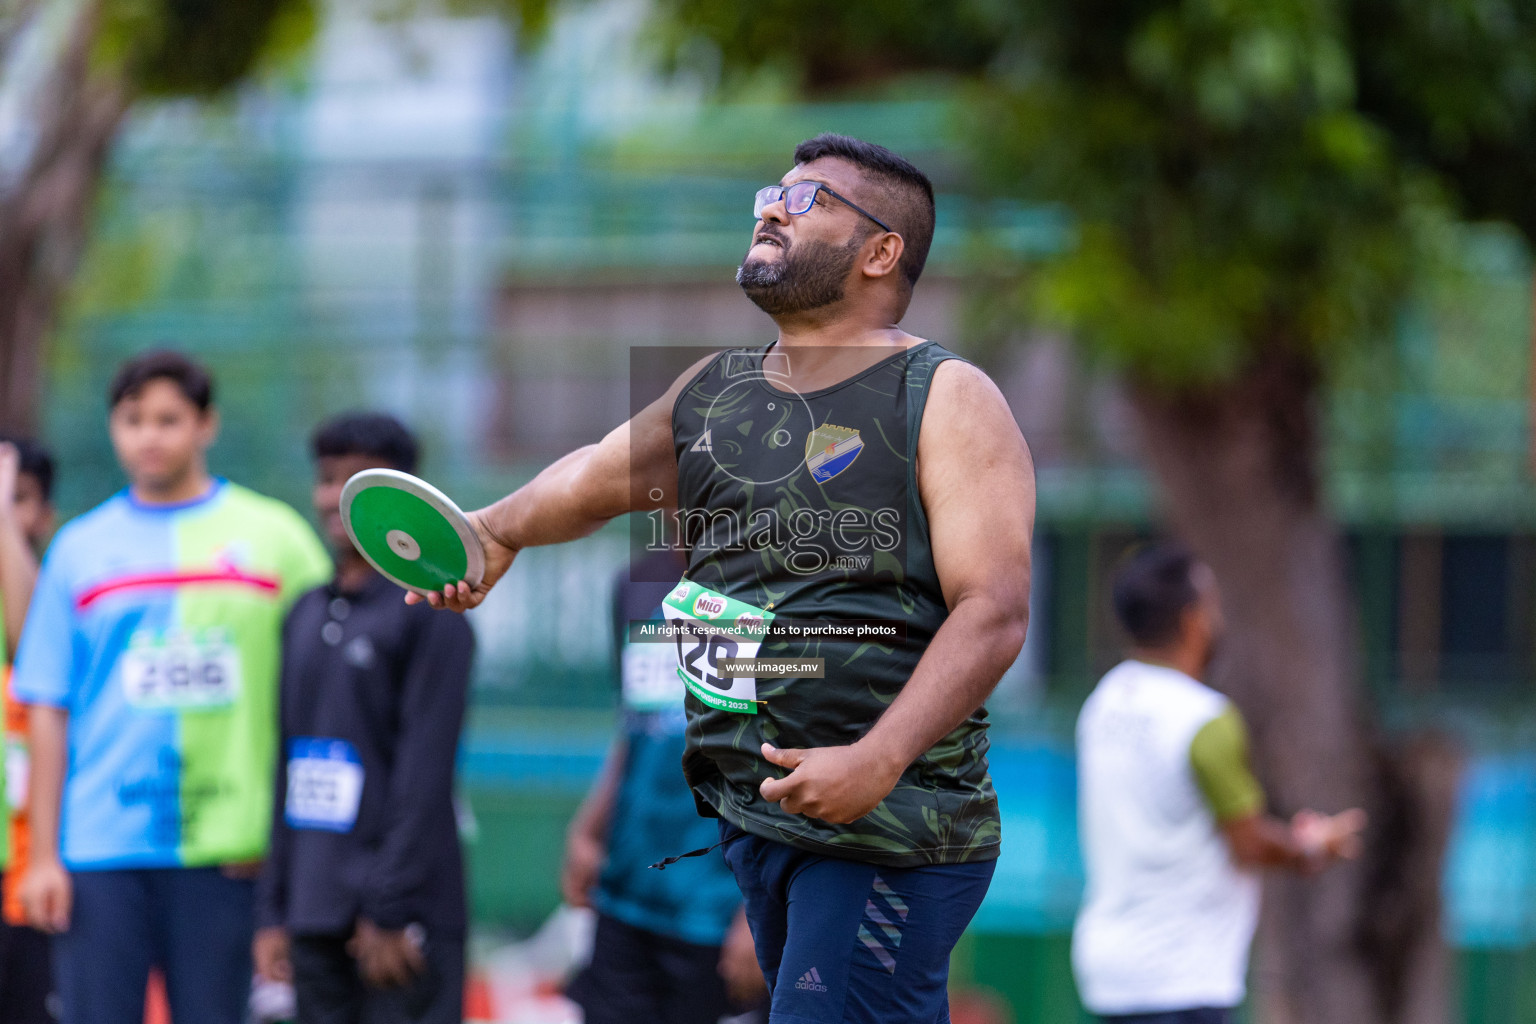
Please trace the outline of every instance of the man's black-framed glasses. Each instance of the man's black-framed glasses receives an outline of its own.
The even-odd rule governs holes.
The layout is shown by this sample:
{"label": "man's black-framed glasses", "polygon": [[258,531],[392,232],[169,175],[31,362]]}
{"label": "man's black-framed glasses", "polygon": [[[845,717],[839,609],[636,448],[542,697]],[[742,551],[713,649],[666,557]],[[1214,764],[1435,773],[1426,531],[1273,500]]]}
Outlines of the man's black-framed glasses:
{"label": "man's black-framed glasses", "polygon": [[842,202],[889,232],[894,230],[883,221],[821,182],[807,180],[797,182],[786,188],[778,185],[767,186],[755,194],[754,217],[761,221],[763,212],[767,207],[782,199],[788,214],[799,215],[808,212],[815,204],[817,193],[823,191]]}

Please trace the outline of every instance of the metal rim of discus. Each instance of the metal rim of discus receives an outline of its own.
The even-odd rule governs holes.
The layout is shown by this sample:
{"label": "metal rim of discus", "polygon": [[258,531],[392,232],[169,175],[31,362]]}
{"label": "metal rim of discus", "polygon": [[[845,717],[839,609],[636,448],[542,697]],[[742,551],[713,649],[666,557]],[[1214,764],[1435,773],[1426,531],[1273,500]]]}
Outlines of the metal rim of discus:
{"label": "metal rim of discus", "polygon": [[[380,468],[359,471],[346,482],[341,493],[340,512],[350,540],[371,566],[394,583],[424,596],[460,579],[473,588],[483,580],[485,568],[484,549],[465,513],[443,492],[420,478],[397,470]],[[361,524],[354,519],[354,506],[362,501]]]}

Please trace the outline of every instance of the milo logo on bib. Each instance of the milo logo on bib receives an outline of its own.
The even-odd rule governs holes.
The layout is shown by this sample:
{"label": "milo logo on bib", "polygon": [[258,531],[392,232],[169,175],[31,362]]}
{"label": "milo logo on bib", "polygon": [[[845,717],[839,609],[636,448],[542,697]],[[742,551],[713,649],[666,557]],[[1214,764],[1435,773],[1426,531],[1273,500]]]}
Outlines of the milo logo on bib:
{"label": "milo logo on bib", "polygon": [[[755,658],[773,617],[772,613],[684,580],[663,602],[663,611],[675,641],[678,675],[695,698],[713,709],[742,714],[757,714],[756,682],[754,678],[724,676],[722,662],[726,659]],[[690,604],[687,597],[697,594]]]}

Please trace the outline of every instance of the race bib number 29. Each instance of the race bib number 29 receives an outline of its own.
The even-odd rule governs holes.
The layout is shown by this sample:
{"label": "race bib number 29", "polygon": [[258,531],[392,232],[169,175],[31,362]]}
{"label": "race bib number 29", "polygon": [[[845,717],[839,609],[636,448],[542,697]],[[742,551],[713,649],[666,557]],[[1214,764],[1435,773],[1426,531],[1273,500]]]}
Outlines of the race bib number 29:
{"label": "race bib number 29", "polygon": [[727,677],[723,671],[723,660],[755,658],[775,614],[684,580],[663,601],[663,612],[674,636],[678,672],[690,693],[709,707],[734,713],[757,714],[756,679],[748,677]]}

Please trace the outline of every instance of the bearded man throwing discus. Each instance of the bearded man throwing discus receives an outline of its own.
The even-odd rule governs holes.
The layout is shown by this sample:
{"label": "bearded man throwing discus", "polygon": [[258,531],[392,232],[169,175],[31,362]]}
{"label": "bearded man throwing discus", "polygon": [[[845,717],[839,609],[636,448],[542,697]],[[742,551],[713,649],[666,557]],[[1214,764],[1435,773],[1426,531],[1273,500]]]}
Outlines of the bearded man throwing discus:
{"label": "bearded man throwing discus", "polygon": [[[677,507],[688,554],[686,574],[664,603],[687,695],[687,744],[683,767],[701,813],[719,818],[722,846],[740,887],[771,997],[773,1024],[839,1021],[924,1024],[946,1021],[949,953],[986,893],[1001,843],[997,801],[988,773],[984,701],[1019,651],[1025,637],[1035,496],[1030,454],[1002,394],[980,370],[944,349],[899,329],[934,235],[933,187],[915,166],[881,146],[827,134],[797,146],[791,171],[755,197],[756,228],[737,278],[746,294],[777,323],[778,339],[763,349],[720,353],[694,363],[663,395],[601,441],[558,460],[517,492],[470,516],[486,549],[487,573],[475,588],[462,583],[430,596],[432,605],[464,610],[478,605],[523,547],[572,541],[624,513]],[[739,676],[731,659],[793,661],[809,669],[788,679],[763,667]],[[894,632],[848,632],[856,622],[895,624]]]}

